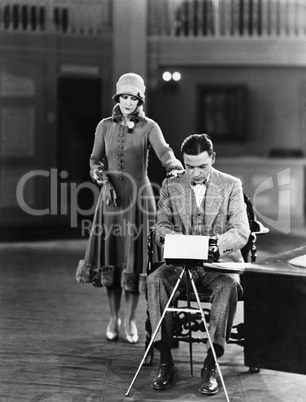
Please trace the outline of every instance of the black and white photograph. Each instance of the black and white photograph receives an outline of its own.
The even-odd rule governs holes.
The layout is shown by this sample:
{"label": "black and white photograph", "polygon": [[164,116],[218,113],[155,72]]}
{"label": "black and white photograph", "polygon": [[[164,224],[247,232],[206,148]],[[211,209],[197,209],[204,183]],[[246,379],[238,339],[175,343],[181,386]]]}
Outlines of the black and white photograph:
{"label": "black and white photograph", "polygon": [[203,400],[215,402],[306,402],[306,0],[0,0],[0,402],[193,402]]}

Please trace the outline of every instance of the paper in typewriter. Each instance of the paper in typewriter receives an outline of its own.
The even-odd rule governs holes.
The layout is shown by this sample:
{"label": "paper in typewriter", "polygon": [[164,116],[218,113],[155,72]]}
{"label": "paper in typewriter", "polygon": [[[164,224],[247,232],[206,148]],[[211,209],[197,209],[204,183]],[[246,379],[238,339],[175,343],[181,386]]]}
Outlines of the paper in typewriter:
{"label": "paper in typewriter", "polygon": [[182,235],[170,234],[165,236],[164,253],[164,259],[182,259],[201,260],[208,261],[208,248],[209,236]]}

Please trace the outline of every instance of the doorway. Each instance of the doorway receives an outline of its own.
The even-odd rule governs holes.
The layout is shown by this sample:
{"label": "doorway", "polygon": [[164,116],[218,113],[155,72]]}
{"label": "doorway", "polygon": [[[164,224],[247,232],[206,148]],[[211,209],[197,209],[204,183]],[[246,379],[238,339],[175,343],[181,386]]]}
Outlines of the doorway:
{"label": "doorway", "polygon": [[[65,171],[68,175],[64,182],[70,184],[75,182],[77,186],[85,182],[92,182],[89,173],[89,159],[93,146],[95,129],[98,123],[101,119],[101,98],[102,84],[101,79],[89,77],[59,77],[57,84],[58,125],[57,132],[57,162],[58,174]],[[77,201],[79,208],[84,210],[89,209],[93,205],[94,199],[92,191],[86,188],[79,191]],[[69,209],[71,206],[71,200],[67,201],[67,219],[70,215]]]}

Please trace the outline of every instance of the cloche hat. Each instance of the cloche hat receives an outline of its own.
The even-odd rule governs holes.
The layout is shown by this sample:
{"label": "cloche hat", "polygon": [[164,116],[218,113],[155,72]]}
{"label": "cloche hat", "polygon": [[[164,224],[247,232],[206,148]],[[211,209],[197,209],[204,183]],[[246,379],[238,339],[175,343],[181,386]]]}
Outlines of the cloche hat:
{"label": "cloche hat", "polygon": [[127,94],[132,95],[136,97],[141,101],[144,102],[145,98],[145,90],[146,88],[144,84],[144,81],[140,75],[133,73],[129,73],[122,75],[119,79],[116,85],[116,94],[112,97],[117,103],[119,99],[119,96],[123,94]]}

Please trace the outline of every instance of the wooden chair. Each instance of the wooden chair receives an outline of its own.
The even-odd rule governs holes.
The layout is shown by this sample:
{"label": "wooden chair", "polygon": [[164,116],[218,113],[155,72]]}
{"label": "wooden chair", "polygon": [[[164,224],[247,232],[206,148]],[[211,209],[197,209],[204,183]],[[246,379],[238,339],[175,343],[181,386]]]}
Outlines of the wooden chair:
{"label": "wooden chair", "polygon": [[[200,313],[192,314],[185,312],[183,306],[181,311],[174,314],[173,347],[178,347],[180,342],[185,342],[189,343],[190,361],[190,365],[191,377],[193,374],[193,354],[192,345],[195,343],[207,343],[208,340],[202,318]],[[245,262],[255,262],[257,257],[257,249],[256,245],[257,235],[267,233],[268,229],[263,226],[256,218],[252,204],[248,196],[244,194],[244,199],[247,211],[251,234],[246,245],[241,250],[242,255]],[[232,328],[232,332],[228,343],[244,346],[244,323],[240,323]],[[164,263],[164,261],[152,262],[153,250],[153,231],[148,236],[148,252],[149,256],[148,275]],[[192,303],[197,301],[194,293],[187,285],[185,293],[181,293],[175,305],[177,306],[183,302],[189,310]],[[152,333],[150,323],[148,311],[145,325],[146,331],[146,338],[145,347],[146,351],[150,342]],[[197,289],[199,298],[202,303],[211,303],[211,292]],[[145,359],[144,365],[149,366],[153,365],[154,353],[154,349],[152,346]],[[209,323],[210,319],[210,309],[203,306],[206,322]],[[250,372],[259,372],[258,368],[250,368]],[[242,287],[243,285],[243,276],[241,276]],[[201,336],[194,336],[200,332]]]}

